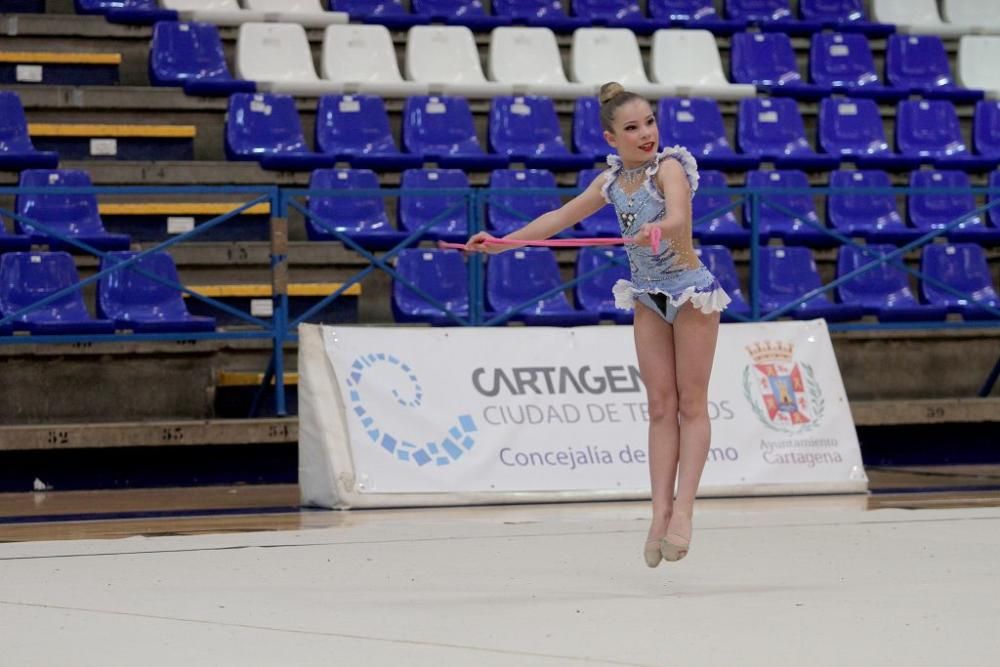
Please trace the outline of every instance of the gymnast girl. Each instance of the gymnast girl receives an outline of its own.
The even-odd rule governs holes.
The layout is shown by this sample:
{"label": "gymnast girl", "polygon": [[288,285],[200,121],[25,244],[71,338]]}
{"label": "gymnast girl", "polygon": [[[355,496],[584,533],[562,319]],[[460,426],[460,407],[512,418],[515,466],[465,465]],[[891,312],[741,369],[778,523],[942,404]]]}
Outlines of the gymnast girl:
{"label": "gymnast girl", "polygon": [[[721,312],[731,300],[712,274],[702,265],[693,248],[691,201],[698,184],[697,162],[687,150],[676,145],[659,152],[658,126],[650,105],[644,98],[613,82],[600,87],[600,116],[606,142],[618,152],[607,157],[609,168],[577,196],[558,209],[546,213],[500,240],[483,231],[472,236],[465,245],[465,250],[494,254],[519,246],[514,242],[546,240],[611,203],[615,208],[629,258],[631,280],[620,280],[612,287],[617,308],[634,310],[634,339],[640,373],[647,392],[649,421],[648,444],[652,499],[652,519],[643,551],[648,567],[683,558],[690,550],[694,501],[710,445],[708,390]],[[662,236],[664,247],[654,250]]]}

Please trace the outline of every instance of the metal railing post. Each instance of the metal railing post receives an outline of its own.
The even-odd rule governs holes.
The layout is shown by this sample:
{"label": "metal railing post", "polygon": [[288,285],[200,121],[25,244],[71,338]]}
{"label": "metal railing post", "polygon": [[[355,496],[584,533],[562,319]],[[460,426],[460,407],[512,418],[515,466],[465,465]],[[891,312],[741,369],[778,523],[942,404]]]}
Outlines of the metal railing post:
{"label": "metal railing post", "polygon": [[282,192],[276,187],[272,195],[272,216],[270,222],[270,267],[272,275],[273,331],[273,354],[275,377],[275,409],[278,416],[287,415],[284,375],[284,344],[287,334],[288,316],[288,228],[287,209]]}
{"label": "metal railing post", "polygon": [[[470,322],[473,326],[482,326],[484,319],[484,263],[485,259],[483,255],[476,253],[468,259]],[[482,217],[483,204],[482,200],[483,194],[480,189],[471,189],[468,198],[470,208],[469,217],[470,231],[472,235],[484,229]]]}
{"label": "metal railing post", "polygon": [[760,218],[760,195],[756,192],[750,193],[751,201],[751,213],[750,268],[750,283],[751,319],[755,321],[760,319],[759,268],[759,261],[760,257],[759,248],[760,232],[759,228]]}

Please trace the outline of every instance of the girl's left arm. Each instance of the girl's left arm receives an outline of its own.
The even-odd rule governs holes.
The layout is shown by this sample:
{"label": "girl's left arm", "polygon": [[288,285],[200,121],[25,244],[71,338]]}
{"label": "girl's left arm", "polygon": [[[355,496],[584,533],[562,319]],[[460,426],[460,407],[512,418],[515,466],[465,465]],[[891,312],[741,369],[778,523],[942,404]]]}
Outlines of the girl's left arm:
{"label": "girl's left arm", "polygon": [[649,227],[656,224],[666,238],[668,230],[675,229],[690,222],[692,216],[691,197],[691,188],[686,174],[683,167],[676,159],[666,159],[661,164],[656,174],[657,182],[667,204],[665,216],[656,222],[644,225],[633,241],[639,245],[650,245]]}

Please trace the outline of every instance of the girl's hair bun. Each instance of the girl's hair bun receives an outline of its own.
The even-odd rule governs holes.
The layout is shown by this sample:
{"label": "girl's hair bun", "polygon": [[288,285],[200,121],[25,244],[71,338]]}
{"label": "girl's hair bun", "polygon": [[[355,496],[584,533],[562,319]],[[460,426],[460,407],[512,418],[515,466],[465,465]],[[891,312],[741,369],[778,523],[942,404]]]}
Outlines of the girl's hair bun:
{"label": "girl's hair bun", "polygon": [[626,90],[619,82],[609,82],[602,85],[599,90],[599,96],[600,107],[599,114],[603,129],[609,132],[613,132],[614,118],[617,111],[620,107],[634,100],[643,99],[640,95]]}
{"label": "girl's hair bun", "polygon": [[602,85],[599,91],[599,100],[602,105],[606,104],[619,95],[626,92],[623,86],[616,82],[609,82]]}

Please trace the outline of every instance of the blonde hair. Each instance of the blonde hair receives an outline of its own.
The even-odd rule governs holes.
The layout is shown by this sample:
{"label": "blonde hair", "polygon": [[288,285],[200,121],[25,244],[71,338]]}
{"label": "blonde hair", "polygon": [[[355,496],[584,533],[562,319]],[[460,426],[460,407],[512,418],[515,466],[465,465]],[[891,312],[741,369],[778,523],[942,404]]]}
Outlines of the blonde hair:
{"label": "blonde hair", "polygon": [[603,129],[609,132],[613,132],[613,124],[614,116],[618,108],[627,103],[637,99],[644,99],[643,97],[635,93],[628,91],[620,84],[616,82],[609,82],[602,85],[599,90],[598,97],[600,104],[600,120]]}

